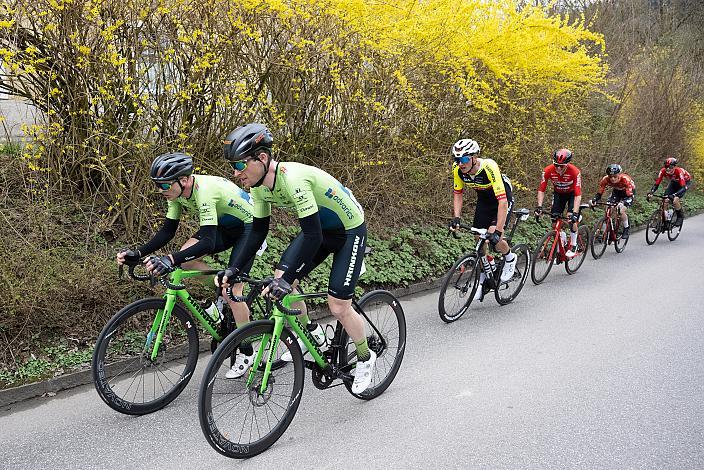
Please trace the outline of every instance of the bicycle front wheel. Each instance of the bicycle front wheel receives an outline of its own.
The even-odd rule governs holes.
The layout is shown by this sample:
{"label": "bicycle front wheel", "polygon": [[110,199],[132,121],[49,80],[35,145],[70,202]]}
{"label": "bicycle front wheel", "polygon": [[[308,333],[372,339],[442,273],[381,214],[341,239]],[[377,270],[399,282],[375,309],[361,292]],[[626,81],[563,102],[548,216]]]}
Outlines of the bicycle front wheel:
{"label": "bicycle front wheel", "polygon": [[675,211],[673,215],[672,221],[668,225],[668,231],[667,229],[668,238],[671,242],[678,238],[679,234],[680,234],[684,217],[678,217]]}
{"label": "bicycle front wheel", "polygon": [[168,324],[165,328],[156,359],[151,359],[155,337],[149,333],[158,311],[165,307],[165,298],[149,298],[136,301],[120,310],[106,325],[98,337],[91,362],[93,379],[97,392],[106,404],[118,412],[130,415],[143,415],[159,410],[175,399],[187,385],[192,376],[197,363],[199,348],[198,335],[192,318],[180,304],[175,304]]}
{"label": "bicycle front wheel", "polygon": [[[363,318],[369,349],[374,351],[377,356],[372,375],[372,380],[368,388],[360,394],[352,393],[352,382],[345,382],[346,389],[355,397],[365,400],[370,400],[382,394],[392,383],[400,367],[405,352],[406,338],[406,327],[405,316],[400,303],[389,291],[377,290],[366,293],[358,302],[359,307],[364,313]],[[346,346],[340,355],[340,366],[344,367],[357,362],[356,346],[344,329],[341,338],[341,344]]]}
{"label": "bicycle front wheel", "polygon": [[574,274],[581,266],[586,258],[589,242],[589,231],[586,225],[580,225],[578,229],[577,238],[577,254],[573,259],[568,259],[565,263],[565,268],[568,274]]}
{"label": "bicycle front wheel", "polygon": [[593,233],[591,240],[591,251],[593,259],[599,259],[604,253],[607,247],[609,234],[608,225],[608,218],[604,217],[603,219],[599,220],[594,224]]}
{"label": "bicycle front wheel", "polygon": [[495,291],[495,299],[501,305],[505,305],[513,301],[521,291],[527,280],[531,266],[530,255],[530,251],[528,246],[524,244],[514,245],[511,251],[517,256],[515,271],[513,277],[508,281],[500,284]]}
{"label": "bicycle front wheel", "polygon": [[441,319],[447,323],[455,321],[461,317],[468,309],[478,286],[479,272],[480,266],[474,252],[460,257],[446,275],[441,288],[438,304],[438,311]]}
{"label": "bicycle front wheel", "polygon": [[614,248],[617,253],[622,253],[625,249],[628,242],[629,238],[623,239],[623,233],[625,229],[622,222],[618,220],[615,236],[616,234],[616,239],[614,243]]}
{"label": "bicycle front wheel", "polygon": [[[198,410],[201,429],[208,443],[219,453],[231,458],[248,458],[263,452],[276,442],[290,425],[300,403],[304,382],[304,365],[302,353],[295,336],[285,327],[275,348],[272,336],[274,328],[274,321],[256,321],[234,331],[222,342],[209,362],[200,386],[198,402]],[[262,350],[262,359],[250,382],[251,370],[238,378],[229,378],[225,375],[230,371],[230,358],[243,343],[250,343],[256,356]],[[267,358],[272,354],[272,361],[281,361],[281,356],[288,351],[292,354],[292,361],[285,366],[271,370],[265,390],[261,391]]]}
{"label": "bicycle front wheel", "polygon": [[536,285],[538,285],[544,281],[552,267],[556,253],[557,247],[553,250],[553,246],[555,243],[555,231],[549,231],[540,241],[537,246],[533,256],[531,268],[531,276],[532,282]]}
{"label": "bicycle front wheel", "polygon": [[661,233],[662,225],[662,216],[660,210],[656,210],[649,219],[646,229],[646,241],[648,245],[653,245]]}

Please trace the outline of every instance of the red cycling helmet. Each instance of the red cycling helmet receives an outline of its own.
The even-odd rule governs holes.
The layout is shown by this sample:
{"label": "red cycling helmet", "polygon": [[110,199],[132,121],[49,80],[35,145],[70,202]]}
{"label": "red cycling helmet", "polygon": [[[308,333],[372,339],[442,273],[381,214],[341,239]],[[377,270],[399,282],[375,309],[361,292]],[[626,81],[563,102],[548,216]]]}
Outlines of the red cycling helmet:
{"label": "red cycling helmet", "polygon": [[669,157],[665,159],[664,163],[664,167],[667,168],[671,168],[676,166],[677,164],[677,159],[672,157]]}
{"label": "red cycling helmet", "polygon": [[565,148],[557,150],[553,153],[553,162],[557,164],[567,164],[571,162],[573,156],[573,152]]}

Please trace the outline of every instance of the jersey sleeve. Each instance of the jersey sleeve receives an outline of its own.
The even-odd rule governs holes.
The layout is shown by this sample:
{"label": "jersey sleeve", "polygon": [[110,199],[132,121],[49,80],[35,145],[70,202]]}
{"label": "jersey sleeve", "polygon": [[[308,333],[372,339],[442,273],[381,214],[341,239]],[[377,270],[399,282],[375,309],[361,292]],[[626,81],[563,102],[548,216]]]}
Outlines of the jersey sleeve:
{"label": "jersey sleeve", "polygon": [[506,198],[506,192],[503,180],[497,163],[492,160],[488,160],[485,169],[487,175],[491,183],[493,191],[495,196],[498,201],[505,200]]}
{"label": "jersey sleeve", "polygon": [[258,218],[263,218],[270,217],[271,213],[271,203],[265,199],[263,193],[264,189],[260,187],[250,189],[250,194],[252,199],[253,209],[253,217]]}
{"label": "jersey sleeve", "polygon": [[546,168],[542,171],[541,176],[541,181],[539,185],[538,191],[543,192],[545,192],[547,188],[548,175],[547,174],[547,168]]}
{"label": "jersey sleeve", "polygon": [[181,215],[182,211],[182,205],[176,201],[167,201],[167,211],[166,218],[173,220],[180,220]]}
{"label": "jersey sleeve", "polygon": [[452,171],[453,175],[453,193],[463,193],[464,189],[464,182],[459,175],[460,168],[458,164],[453,163]]}
{"label": "jersey sleeve", "polygon": [[575,197],[577,196],[581,196],[581,190],[582,186],[581,177],[581,171],[575,167],[574,166],[575,176],[574,174],[575,182],[574,193]]}
{"label": "jersey sleeve", "polygon": [[600,181],[599,185],[598,194],[603,195],[608,184],[609,180],[608,176],[604,176]]}
{"label": "jersey sleeve", "polygon": [[213,192],[201,185],[196,196],[197,197],[196,201],[199,218],[199,226],[207,226],[218,225],[217,200]]}
{"label": "jersey sleeve", "polygon": [[655,182],[655,185],[656,187],[660,185],[665,174],[665,168],[662,168],[659,172]]}
{"label": "jersey sleeve", "polygon": [[634,195],[635,187],[635,183],[633,179],[629,176],[628,175],[624,175],[624,179],[625,178],[627,183],[625,191],[626,191],[626,195],[630,197]]}
{"label": "jersey sleeve", "polygon": [[678,174],[679,178],[678,179],[680,186],[684,187],[685,185],[686,187],[687,180],[685,176],[686,173],[685,170],[684,170],[680,168]]}

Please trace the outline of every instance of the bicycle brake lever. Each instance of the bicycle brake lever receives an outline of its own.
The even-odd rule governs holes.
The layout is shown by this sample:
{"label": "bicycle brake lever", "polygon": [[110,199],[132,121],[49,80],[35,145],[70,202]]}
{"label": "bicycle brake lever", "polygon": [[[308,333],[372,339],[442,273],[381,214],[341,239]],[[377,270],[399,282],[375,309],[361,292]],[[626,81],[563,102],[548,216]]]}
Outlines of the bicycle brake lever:
{"label": "bicycle brake lever", "polygon": [[154,275],[150,273],[149,276],[150,281],[150,285],[153,289],[157,283],[157,279]]}
{"label": "bicycle brake lever", "polygon": [[119,265],[118,270],[118,279],[122,279],[124,272],[124,265]]}

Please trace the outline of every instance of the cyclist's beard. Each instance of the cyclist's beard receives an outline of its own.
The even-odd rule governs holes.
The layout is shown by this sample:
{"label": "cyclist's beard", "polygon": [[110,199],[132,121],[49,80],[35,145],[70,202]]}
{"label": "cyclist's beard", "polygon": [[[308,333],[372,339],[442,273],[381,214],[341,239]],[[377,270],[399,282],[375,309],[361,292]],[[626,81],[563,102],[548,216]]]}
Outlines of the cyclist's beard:
{"label": "cyclist's beard", "polygon": [[[251,187],[256,187],[260,186],[263,182],[265,178],[268,173],[270,164],[271,162],[271,158],[270,155],[267,159],[267,163],[265,165],[265,170],[261,178],[255,183],[250,186]],[[262,164],[264,164],[263,161]]]}

